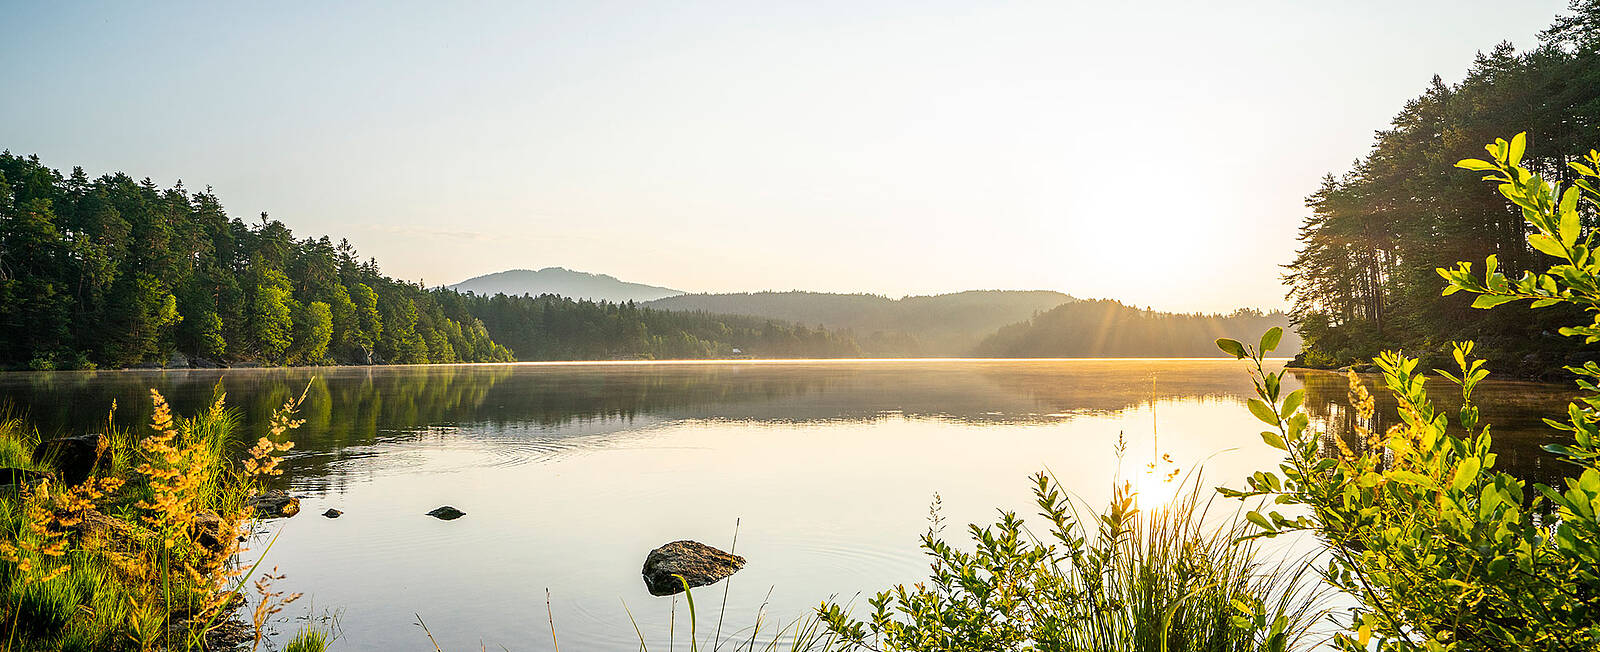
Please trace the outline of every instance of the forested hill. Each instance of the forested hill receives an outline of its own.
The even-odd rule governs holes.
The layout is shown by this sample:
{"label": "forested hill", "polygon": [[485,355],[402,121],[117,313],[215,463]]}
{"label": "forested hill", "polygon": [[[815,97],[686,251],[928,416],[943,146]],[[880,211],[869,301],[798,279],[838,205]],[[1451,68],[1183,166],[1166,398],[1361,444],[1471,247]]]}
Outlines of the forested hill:
{"label": "forested hill", "polygon": [[685,293],[668,288],[622,281],[609,275],[581,272],[558,267],[548,267],[537,271],[522,269],[504,271],[477,277],[449,286],[448,289],[485,296],[504,294],[512,296],[553,294],[574,299],[623,303],[631,301],[648,301]]}
{"label": "forested hill", "polygon": [[[1557,334],[1559,327],[1579,320],[1576,313],[1557,307],[1530,312],[1524,304],[1491,311],[1472,309],[1468,293],[1440,296],[1445,283],[1434,270],[1470,260],[1482,271],[1486,255],[1497,254],[1500,271],[1515,279],[1525,271],[1544,271],[1554,259],[1529,248],[1520,211],[1481,180],[1483,174],[1454,167],[1460,159],[1484,157],[1484,144],[1522,132],[1528,133],[1524,164],[1553,182],[1569,182],[1573,174],[1565,163],[1600,145],[1600,1],[1573,4],[1573,13],[1558,20],[1532,49],[1518,51],[1505,42],[1479,55],[1460,83],[1446,84],[1438,77],[1396,114],[1389,129],[1379,132],[1369,155],[1338,176],[1329,175],[1306,201],[1310,210],[1300,230],[1300,248],[1285,278],[1292,289],[1293,315],[1306,341],[1305,364],[1331,366],[1365,360],[1388,348],[1430,358],[1424,366],[1446,360],[1449,341],[1475,339],[1497,373],[1528,375],[1597,357],[1593,348]],[[1592,224],[1596,214],[1585,206],[1586,218]]]}
{"label": "forested hill", "polygon": [[646,303],[647,307],[667,310],[749,315],[848,331],[866,355],[886,357],[921,356],[960,356],[969,354],[973,346],[996,329],[1073,300],[1071,296],[1055,291],[1020,291],[983,290],[928,296],[913,296],[897,299],[868,294],[840,294],[803,291],[680,295]]}
{"label": "forested hill", "polygon": [[348,242],[319,238],[297,239],[283,223],[266,217],[251,223],[228,216],[212,191],[192,192],[181,184],[165,189],[118,172],[91,180],[79,167],[66,177],[32,157],[22,157],[0,153],[0,368],[38,369],[189,365],[478,362],[520,359],[588,359],[706,357],[741,353],[761,357],[823,357],[859,354],[850,337],[751,318],[664,314],[631,306],[548,297],[468,297],[449,290],[432,290],[384,276],[374,260],[362,261]]}
{"label": "forested hill", "polygon": [[978,357],[1030,358],[1085,357],[1216,357],[1225,355],[1216,348],[1215,339],[1225,337],[1254,342],[1272,326],[1283,327],[1285,332],[1277,351],[1287,354],[1299,352],[1301,343],[1285,313],[1241,310],[1226,315],[1180,314],[1143,310],[1108,300],[1085,300],[1062,305],[1028,320],[1003,327],[976,348]]}

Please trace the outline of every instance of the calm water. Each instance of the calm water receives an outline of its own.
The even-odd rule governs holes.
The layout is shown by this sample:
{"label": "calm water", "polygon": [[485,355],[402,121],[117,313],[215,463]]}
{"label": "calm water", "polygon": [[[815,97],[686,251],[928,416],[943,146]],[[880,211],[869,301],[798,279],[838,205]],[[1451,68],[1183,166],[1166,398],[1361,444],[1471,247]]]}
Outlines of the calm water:
{"label": "calm water", "polygon": [[[93,429],[116,399],[119,420],[137,424],[148,414],[147,388],[157,387],[184,413],[205,405],[220,386],[256,432],[274,406],[309,386],[305,417],[283,484],[304,497],[301,515],[268,524],[282,534],[267,559],[289,576],[278,587],[308,594],[290,613],[340,611],[346,649],[432,649],[414,621],[419,614],[445,649],[551,650],[546,589],[559,638],[572,650],[635,650],[639,646],[623,604],[662,649],[673,599],[649,596],[638,575],[645,552],[667,541],[691,538],[727,549],[738,527],[737,552],[750,561],[728,586],[726,633],[751,624],[764,603],[771,621],[799,616],[828,596],[848,597],[921,578],[927,567],[914,546],[936,492],[951,524],[991,519],[997,505],[1029,513],[1028,474],[1046,467],[1097,507],[1118,475],[1158,495],[1164,488],[1144,470],[1160,451],[1185,470],[1203,460],[1208,484],[1231,483],[1279,458],[1254,435],[1261,429],[1242,404],[1251,387],[1241,362],[1220,360],[1080,360],[1072,361],[882,361],[450,366],[153,372],[0,373],[0,398],[9,399],[49,430]],[[1503,465],[1535,479],[1553,477],[1561,467],[1537,454],[1538,444],[1557,439],[1538,420],[1561,412],[1569,392],[1561,386],[1490,382],[1480,397],[1495,428]],[[1348,420],[1342,376],[1298,371],[1289,384],[1308,388],[1308,403],[1321,426],[1337,432]],[[725,584],[697,590],[703,628],[713,627]],[[468,513],[444,523],[422,514],[447,503]],[[318,516],[330,506],[346,513],[336,520]],[[1113,452],[1120,435],[1128,445],[1121,461]]]}

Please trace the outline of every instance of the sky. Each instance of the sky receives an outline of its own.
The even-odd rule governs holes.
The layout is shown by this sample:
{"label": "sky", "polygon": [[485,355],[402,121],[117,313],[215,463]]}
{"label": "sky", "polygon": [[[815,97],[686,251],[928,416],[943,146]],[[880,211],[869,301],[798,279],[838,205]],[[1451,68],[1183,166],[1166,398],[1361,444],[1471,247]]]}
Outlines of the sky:
{"label": "sky", "polygon": [[806,289],[896,296],[976,289],[1048,289],[1169,310],[1215,311],[1284,305],[1279,266],[1292,259],[1305,196],[1368,150],[1373,135],[1436,75],[1459,81],[1477,52],[1504,40],[1529,48],[1566,0],[1386,0],[1218,2],[867,2],[155,3],[27,3],[0,0],[0,147],[64,170],[80,164],[92,175],[116,171],[215,192],[232,215],[251,220],[263,210],[301,236],[346,237],[390,275],[435,286],[510,268],[560,266],[694,292]]}

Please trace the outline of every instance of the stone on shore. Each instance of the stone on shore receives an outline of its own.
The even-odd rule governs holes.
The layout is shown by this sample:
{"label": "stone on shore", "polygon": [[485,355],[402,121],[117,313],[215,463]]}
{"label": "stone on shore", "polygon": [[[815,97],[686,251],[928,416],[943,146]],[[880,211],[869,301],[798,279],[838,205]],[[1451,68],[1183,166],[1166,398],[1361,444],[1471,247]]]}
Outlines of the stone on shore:
{"label": "stone on shore", "polygon": [[108,452],[110,440],[102,434],[89,434],[41,441],[34,447],[33,458],[36,462],[52,464],[60,473],[62,481],[68,485],[79,485],[91,476],[101,457]]}

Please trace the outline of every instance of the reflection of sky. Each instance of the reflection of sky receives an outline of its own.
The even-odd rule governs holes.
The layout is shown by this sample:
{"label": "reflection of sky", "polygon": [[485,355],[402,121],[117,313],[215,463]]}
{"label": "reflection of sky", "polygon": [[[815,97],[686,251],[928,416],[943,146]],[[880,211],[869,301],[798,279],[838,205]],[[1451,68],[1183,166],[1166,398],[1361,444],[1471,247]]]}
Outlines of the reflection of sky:
{"label": "reflection of sky", "polygon": [[[960,537],[965,522],[993,518],[995,505],[1031,513],[1028,475],[1046,467],[1091,505],[1103,504],[1117,469],[1112,452],[1119,432],[1131,433],[1125,466],[1135,471],[1151,458],[1148,407],[1115,414],[1094,414],[1047,423],[981,425],[895,416],[869,421],[776,422],[690,419],[607,435],[590,435],[537,464],[471,466],[474,459],[489,463],[488,451],[468,438],[384,444],[372,462],[384,468],[333,493],[310,496],[303,507],[311,515],[333,506],[346,512],[341,519],[298,518],[287,522],[272,555],[293,588],[343,608],[349,640],[380,647],[412,645],[411,611],[421,612],[440,641],[458,648],[478,641],[519,642],[517,649],[545,649],[543,622],[528,618],[550,587],[559,632],[585,649],[637,649],[619,599],[625,600],[646,632],[665,632],[668,602],[646,595],[637,575],[644,551],[670,540],[688,537],[725,547],[740,519],[738,552],[752,561],[731,584],[730,620],[742,626],[772,589],[772,615],[799,616],[828,595],[852,595],[918,579],[927,567],[914,548],[934,493],[941,494],[951,536]],[[1194,460],[1236,446],[1210,462],[1212,478],[1233,477],[1277,457],[1258,442],[1198,438],[1176,428],[1162,438],[1175,460]],[[1168,400],[1156,406],[1164,421],[1200,420],[1221,433],[1252,433],[1251,416],[1234,405]],[[443,503],[464,509],[468,517],[442,524],[420,514]],[[720,603],[721,584],[700,604]],[[401,453],[402,465],[383,463],[391,451]]]}

